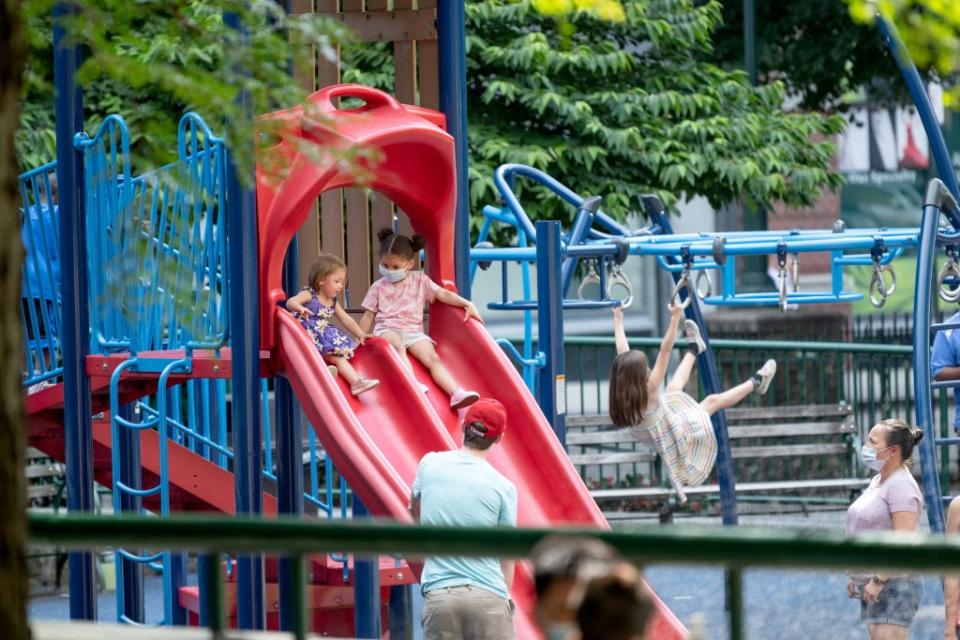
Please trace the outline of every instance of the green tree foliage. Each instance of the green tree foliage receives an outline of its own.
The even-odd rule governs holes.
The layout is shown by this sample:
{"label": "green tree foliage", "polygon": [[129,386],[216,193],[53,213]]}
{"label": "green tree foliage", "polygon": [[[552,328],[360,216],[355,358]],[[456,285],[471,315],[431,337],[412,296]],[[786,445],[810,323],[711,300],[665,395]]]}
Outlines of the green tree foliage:
{"label": "green tree foliage", "polygon": [[947,106],[955,107],[960,104],[960,83],[956,80],[960,72],[960,3],[953,0],[857,0],[846,0],[851,16],[859,23],[872,26],[877,10],[896,26],[905,45],[918,68],[932,68],[940,78],[948,78],[949,89],[945,94],[944,100]]}
{"label": "green tree foliage", "polygon": [[[785,113],[786,87],[779,82],[752,89],[743,73],[726,71],[707,61],[711,53],[711,34],[720,21],[720,4],[713,2],[697,5],[691,0],[624,1],[625,19],[616,24],[582,12],[567,16],[576,29],[572,37],[558,31],[556,22],[537,13],[530,0],[473,0],[467,3],[470,136],[470,193],[473,210],[496,199],[491,172],[503,162],[520,162],[545,170],[581,194],[604,196],[604,211],[622,219],[641,208],[641,194],[655,193],[671,204],[682,194],[706,196],[715,207],[740,198],[760,207],[782,201],[791,206],[809,206],[823,189],[839,186],[841,178],[829,168],[834,146],[824,139],[842,129],[842,118],[800,113]],[[554,198],[538,191],[525,194],[535,217],[569,219],[572,210]]]}
{"label": "green tree foliage", "polygon": [[[314,15],[287,16],[276,0],[144,0],[133,4],[124,0],[81,0],[81,15],[67,26],[71,38],[84,46],[84,61],[80,74],[85,100],[85,120],[92,128],[108,113],[120,113],[129,123],[139,170],[170,161],[175,155],[177,124],[182,113],[190,109],[202,114],[216,131],[225,131],[241,165],[252,168],[252,156],[244,150],[252,149],[253,121],[236,100],[242,88],[250,93],[254,115],[300,104],[306,95],[290,77],[290,61],[294,59],[292,42],[314,44],[322,56],[334,58],[338,44],[349,40],[349,32],[334,20]],[[28,0],[24,5],[29,45],[24,87],[24,109],[17,145],[23,167],[35,166],[52,158],[54,146],[53,127],[52,8],[56,0]],[[249,42],[223,21],[226,11],[236,14],[249,32]],[[319,154],[325,151],[299,142],[301,150]],[[365,150],[356,150],[349,153],[348,161]],[[273,131],[264,131],[266,141],[272,141]]]}
{"label": "green tree foliage", "polygon": [[[865,89],[867,99],[874,104],[909,103],[909,97],[892,58],[874,27],[851,20],[847,6],[835,0],[784,0],[777,2],[757,2],[755,19],[756,29],[756,54],[760,83],[779,80],[786,84],[790,93],[800,96],[804,109],[832,111],[844,108],[846,98]],[[715,60],[726,68],[742,68],[744,58],[743,0],[722,0],[723,23],[715,32]]]}

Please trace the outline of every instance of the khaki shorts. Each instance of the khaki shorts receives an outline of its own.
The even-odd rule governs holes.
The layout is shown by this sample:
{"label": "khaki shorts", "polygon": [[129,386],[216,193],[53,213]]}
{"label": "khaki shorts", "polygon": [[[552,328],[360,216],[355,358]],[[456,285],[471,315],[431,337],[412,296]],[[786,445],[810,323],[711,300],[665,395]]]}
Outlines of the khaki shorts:
{"label": "khaki shorts", "polygon": [[515,608],[513,602],[481,588],[470,585],[434,589],[424,594],[424,603],[422,615],[423,636],[424,640],[514,640],[516,636],[513,624]]}

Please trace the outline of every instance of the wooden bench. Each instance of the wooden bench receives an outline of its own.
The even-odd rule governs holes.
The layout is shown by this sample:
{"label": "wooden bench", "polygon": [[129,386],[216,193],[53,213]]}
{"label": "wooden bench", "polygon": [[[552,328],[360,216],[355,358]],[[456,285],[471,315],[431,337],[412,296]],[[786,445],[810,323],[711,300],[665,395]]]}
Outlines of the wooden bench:
{"label": "wooden bench", "polygon": [[[859,443],[851,406],[846,404],[771,407],[739,407],[726,411],[738,493],[851,492],[862,489],[870,479],[858,477],[856,457]],[[659,476],[664,486],[643,485],[618,488],[598,488],[590,491],[597,501],[638,499],[663,500],[675,494],[658,468],[656,451],[630,437],[629,429],[611,429],[609,416],[604,415],[567,416],[567,442],[572,462],[579,467],[600,466],[602,476],[603,465],[645,466],[651,476]],[[719,494],[719,485],[713,483],[684,489],[689,496]]]}
{"label": "wooden bench", "polygon": [[64,465],[50,458],[46,454],[29,446],[27,450],[25,473],[27,481],[27,496],[28,506],[34,507],[51,505],[62,497],[65,484],[65,470]]}

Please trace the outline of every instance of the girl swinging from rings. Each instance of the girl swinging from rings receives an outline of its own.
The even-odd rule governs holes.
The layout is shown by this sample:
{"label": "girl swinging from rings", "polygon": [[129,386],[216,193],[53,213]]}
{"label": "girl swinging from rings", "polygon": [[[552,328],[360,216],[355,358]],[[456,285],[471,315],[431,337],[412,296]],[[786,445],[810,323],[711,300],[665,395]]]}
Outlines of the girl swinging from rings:
{"label": "girl swinging from rings", "polygon": [[630,349],[624,329],[622,308],[613,308],[617,355],[612,364],[609,389],[609,411],[613,424],[619,427],[630,427],[632,435],[638,440],[656,448],[662,459],[681,503],[687,502],[683,487],[701,485],[709,476],[716,461],[717,443],[710,417],[719,410],[732,407],[754,392],[765,395],[776,372],[776,362],[771,358],[748,380],[724,392],[709,395],[699,403],[683,391],[692,372],[697,356],[707,349],[697,324],[689,319],[684,321],[684,333],[689,345],[665,390],[661,391],[683,311],[679,305],[672,303],[668,307],[671,317],[652,371],[645,352]]}

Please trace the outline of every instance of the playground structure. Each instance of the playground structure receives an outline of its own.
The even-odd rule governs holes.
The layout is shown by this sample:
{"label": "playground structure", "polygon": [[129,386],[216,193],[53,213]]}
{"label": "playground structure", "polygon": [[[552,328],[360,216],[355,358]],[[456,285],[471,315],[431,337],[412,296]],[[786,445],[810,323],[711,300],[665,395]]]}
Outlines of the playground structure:
{"label": "playground structure", "polygon": [[[128,134],[121,118],[107,119],[94,136],[76,139],[84,160],[90,287],[90,354],[80,363],[90,384],[94,475],[112,489],[114,511],[210,510],[239,514],[234,475],[244,464],[236,437],[227,427],[227,384],[235,367],[229,274],[238,267],[228,233],[229,151],[197,115],[187,115],[181,123],[178,163],[137,177],[128,163]],[[503,352],[476,323],[465,324],[442,304],[431,309],[430,329],[448,366],[463,383],[505,402],[511,421],[529,426],[523,437],[509,438],[491,461],[519,486],[521,524],[575,523],[605,527],[604,520],[563,452],[562,309],[617,306],[617,286],[630,298],[630,284],[616,267],[631,255],[652,255],[678,282],[674,295],[706,332],[698,302],[698,275],[712,269],[722,272],[723,294],[702,291],[703,303],[735,306],[810,304],[851,300],[860,294],[843,291],[843,266],[872,264],[877,305],[896,288],[885,268],[906,249],[920,247],[918,283],[934,283],[932,256],[939,245],[955,252],[956,240],[937,223],[942,211],[957,230],[956,182],[929,190],[921,228],[747,233],[674,236],[661,204],[647,199],[648,227],[629,231],[602,213],[599,200],[573,194],[541,172],[514,165],[499,168],[495,179],[507,206],[488,209],[481,239],[495,221],[517,228],[518,248],[476,247],[468,255],[473,264],[518,262],[523,273],[523,297],[512,301],[505,290],[499,308],[523,311],[527,330],[522,353],[511,353],[522,366],[523,381]],[[256,473],[279,485],[277,497],[258,491],[265,516],[296,495],[326,517],[346,508],[349,483],[357,516],[365,510],[405,521],[410,481],[423,453],[456,447],[458,423],[427,373],[418,366],[416,379],[432,388],[424,398],[389,347],[374,339],[355,359],[360,374],[391,381],[376,392],[376,403],[352,398],[330,374],[297,322],[277,305],[297,282],[282,275],[285,252],[319,194],[352,183],[349,175],[292,156],[291,177],[281,188],[257,193],[259,236],[257,267],[260,336],[256,403],[264,423],[264,458]],[[313,104],[333,115],[335,125],[304,121],[301,109],[266,115],[323,144],[371,144],[386,152],[372,187],[393,200],[428,241],[427,270],[444,287],[464,277],[454,246],[457,173],[454,146],[441,113],[401,104],[389,95],[362,87],[333,86],[310,97]],[[41,285],[25,292],[24,320],[28,340],[25,372],[33,444],[64,460],[68,400],[58,379],[70,364],[61,344],[70,327],[47,303],[57,288],[53,268],[35,270]],[[138,564],[163,569],[165,623],[186,622],[188,606],[203,621],[205,593],[184,587],[184,559],[176,554],[141,555],[135,550],[118,550],[118,613],[128,621],[143,622]],[[365,568],[344,558],[313,558],[315,623],[357,634],[349,607],[322,609],[331,596],[347,601]],[[303,492],[291,478],[302,475],[302,439],[278,428],[274,459],[266,378],[282,376],[275,384],[279,407],[282,384],[289,383],[314,427],[307,432],[309,488]],[[564,236],[556,223],[531,222],[513,193],[515,177],[537,180],[579,209],[573,228]],[[766,294],[737,294],[734,260],[743,255],[777,255],[781,274],[777,290]],[[787,270],[799,283],[798,255],[828,250],[833,256],[833,288],[822,293],[787,290]],[[724,523],[736,524],[736,495],[724,415],[715,416]],[[925,418],[918,402],[918,422],[928,433],[922,453],[928,512],[933,530],[942,530],[942,497],[927,477],[936,453],[928,405]],[[24,212],[57,212],[48,179],[52,164],[21,177]],[[604,292],[600,300],[563,300],[581,259]],[[413,583],[415,569],[388,560],[379,567],[381,585]],[[32,216],[25,216],[26,232],[50,253],[57,243]],[[709,348],[698,363],[707,393],[720,386]],[[678,637],[681,626],[662,605],[655,637]],[[257,573],[239,561],[227,564],[241,600],[246,576]],[[529,572],[520,571],[516,596],[523,612],[530,613]],[[918,286],[916,314],[929,325],[930,288]],[[944,297],[954,295],[960,274],[945,271],[940,277]],[[932,388],[918,341],[917,388]],[[357,110],[339,110],[333,101],[346,95],[366,102]],[[534,298],[527,264],[537,260],[537,294]],[[520,637],[533,637],[528,615],[519,618]],[[533,348],[532,310],[538,310],[539,344]],[[64,282],[72,264],[61,253]],[[927,129],[938,162],[936,134]],[[537,391],[539,409],[525,386]],[[192,313],[177,312],[185,300]],[[201,565],[201,574],[221,568]],[[386,610],[373,615],[382,624]]]}

